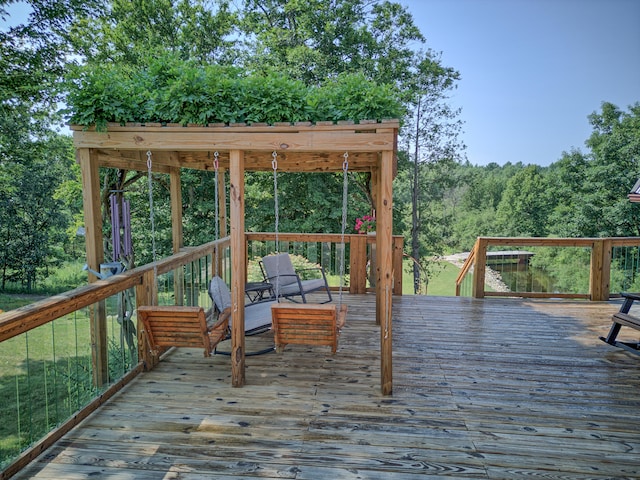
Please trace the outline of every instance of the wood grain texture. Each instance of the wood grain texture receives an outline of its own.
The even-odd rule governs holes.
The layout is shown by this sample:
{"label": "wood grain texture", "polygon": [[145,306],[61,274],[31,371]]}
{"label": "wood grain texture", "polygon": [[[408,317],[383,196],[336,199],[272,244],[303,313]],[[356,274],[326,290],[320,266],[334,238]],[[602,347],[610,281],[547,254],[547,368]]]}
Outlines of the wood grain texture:
{"label": "wood grain texture", "polygon": [[325,304],[313,304],[309,303],[303,304],[281,303],[272,306],[272,325],[277,352],[282,352],[285,346],[290,344],[319,346],[323,345],[331,347],[332,354],[337,352],[340,329],[344,327],[346,321],[347,305]]}
{"label": "wood grain texture", "polygon": [[[336,356],[321,346],[290,346],[282,353],[247,358],[246,386],[231,388],[230,358],[218,355],[205,359],[200,349],[175,349],[153,371],[144,373],[15,478],[58,479],[118,478],[153,479],[378,479],[463,478],[492,479],[634,479],[640,477],[640,362],[638,357],[602,343],[597,337],[606,333],[622,301],[598,302],[488,298],[483,300],[448,297],[401,296],[393,299],[394,396],[386,397],[380,393],[379,334],[375,326],[374,295],[344,295],[349,311]],[[247,338],[249,351],[271,344],[272,337],[268,334]],[[637,334],[634,329],[620,335]]]}

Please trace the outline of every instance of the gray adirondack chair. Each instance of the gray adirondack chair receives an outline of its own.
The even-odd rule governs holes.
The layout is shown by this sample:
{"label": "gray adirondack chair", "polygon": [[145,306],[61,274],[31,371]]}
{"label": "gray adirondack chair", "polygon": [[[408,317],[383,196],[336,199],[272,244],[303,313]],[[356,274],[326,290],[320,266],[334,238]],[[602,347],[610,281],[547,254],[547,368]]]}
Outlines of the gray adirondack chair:
{"label": "gray adirondack chair", "polygon": [[306,270],[317,270],[319,278],[309,279],[303,280],[299,274],[304,270],[297,272],[294,268],[288,253],[282,253],[263,257],[260,263],[266,281],[272,284],[274,295],[280,296],[296,302],[295,297],[301,297],[302,303],[307,303],[307,294],[320,290],[324,290],[329,298],[326,301],[318,303],[327,303],[332,301],[332,296],[327,282],[325,273],[323,267],[316,267]]}

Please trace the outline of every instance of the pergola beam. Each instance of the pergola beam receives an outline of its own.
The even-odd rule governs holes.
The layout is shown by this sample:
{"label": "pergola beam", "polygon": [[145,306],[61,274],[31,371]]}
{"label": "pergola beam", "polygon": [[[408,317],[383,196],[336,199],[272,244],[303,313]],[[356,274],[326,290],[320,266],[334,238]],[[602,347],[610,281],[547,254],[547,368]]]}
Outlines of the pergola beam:
{"label": "pergola beam", "polygon": [[232,263],[231,284],[232,332],[232,348],[231,352],[232,374],[232,386],[241,388],[245,383],[245,350],[244,287],[246,276],[246,268],[244,259],[245,253],[244,168],[244,159],[243,152],[235,149],[231,152],[230,171],[230,205],[231,227],[230,243]]}

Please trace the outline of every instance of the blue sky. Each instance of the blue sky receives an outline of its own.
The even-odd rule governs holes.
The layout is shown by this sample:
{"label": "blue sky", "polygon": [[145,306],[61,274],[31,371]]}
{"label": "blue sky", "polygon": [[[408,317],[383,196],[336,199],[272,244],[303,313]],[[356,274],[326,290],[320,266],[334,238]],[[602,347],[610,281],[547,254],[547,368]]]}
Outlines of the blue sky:
{"label": "blue sky", "polygon": [[[592,132],[586,116],[599,109],[603,101],[611,102],[624,110],[640,99],[640,0],[396,0],[409,8],[417,24],[427,39],[427,47],[442,54],[443,64],[460,71],[461,80],[451,99],[452,105],[463,108],[461,117],[465,124],[462,138],[467,147],[467,158],[473,164],[520,162],[527,164],[547,165],[560,159],[563,152],[577,148],[585,152],[584,142]],[[10,7],[13,22],[22,20],[19,5]]]}
{"label": "blue sky", "polygon": [[451,103],[462,108],[462,118],[465,122],[463,139],[467,146],[467,158],[473,164],[520,162],[527,164],[547,165],[561,159],[562,152],[578,148],[585,153],[584,143],[592,132],[586,116],[599,109],[603,101],[610,102],[625,110],[640,99],[640,0],[397,0],[408,7],[432,50],[442,53],[443,64],[460,71],[461,79]]}

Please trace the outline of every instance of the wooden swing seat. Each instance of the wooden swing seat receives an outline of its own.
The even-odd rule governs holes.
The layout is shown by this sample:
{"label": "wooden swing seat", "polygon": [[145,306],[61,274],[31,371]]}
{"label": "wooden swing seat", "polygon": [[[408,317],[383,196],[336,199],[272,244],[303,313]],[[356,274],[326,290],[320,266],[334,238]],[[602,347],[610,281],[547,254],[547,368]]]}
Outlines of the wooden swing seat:
{"label": "wooden swing seat", "polygon": [[294,304],[280,303],[272,306],[272,326],[277,351],[281,352],[287,344],[310,345],[326,345],[331,347],[332,353],[336,353],[340,331],[346,323],[347,305],[309,304]]}
{"label": "wooden swing seat", "polygon": [[208,322],[203,307],[173,306],[139,306],[138,311],[138,316],[144,327],[144,331],[149,344],[149,348],[153,355],[159,355],[161,347],[203,347],[205,357],[211,356],[217,344],[227,336],[230,313],[230,308],[219,314],[217,320]]}

